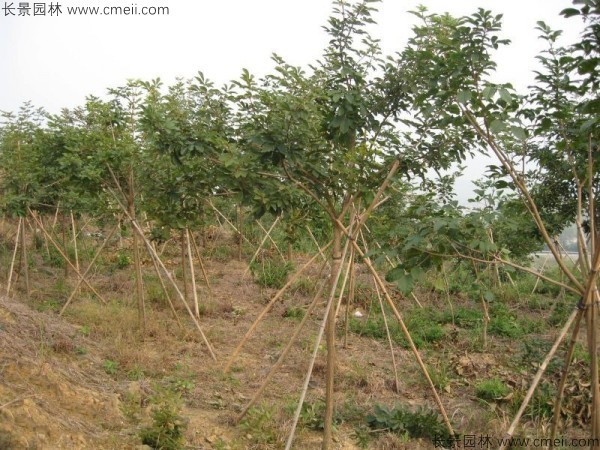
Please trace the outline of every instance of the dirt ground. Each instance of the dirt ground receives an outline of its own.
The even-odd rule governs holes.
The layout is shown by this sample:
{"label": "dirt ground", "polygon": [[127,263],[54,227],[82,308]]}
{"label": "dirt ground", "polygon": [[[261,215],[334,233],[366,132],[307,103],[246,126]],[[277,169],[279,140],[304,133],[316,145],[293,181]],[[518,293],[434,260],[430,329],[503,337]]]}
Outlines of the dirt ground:
{"label": "dirt ground", "polygon": [[[91,280],[109,303],[102,304],[84,289],[61,318],[50,306],[48,312],[41,309],[53,287],[39,274],[32,274],[34,288],[29,303],[21,298],[0,297],[0,449],[148,449],[139,438],[140,429],[149,426],[159,393],[167,389],[181,397],[181,415],[187,424],[185,435],[186,449],[239,449],[284,448],[323,313],[323,301],[313,312],[287,358],[262,395],[256,411],[238,425],[236,418],[260,386],[299,322],[289,311],[306,309],[312,298],[300,290],[288,292],[266,316],[225,375],[223,367],[247,330],[277,290],[259,287],[246,271],[247,263],[234,260],[224,262],[214,258],[205,261],[213,295],[202,280],[197,281],[202,311],[199,323],[214,349],[218,361],[213,361],[183,305],[174,296],[175,309],[183,326],[180,330],[170,310],[155,288],[156,280],[148,281],[146,332],[140,332],[132,293],[136,290],[131,270],[116,271],[107,277],[97,273]],[[344,331],[342,319],[338,323],[338,351],[336,382],[336,408],[343,416],[336,427],[334,449],[358,449],[355,423],[365,417],[376,404],[436,409],[435,401],[411,352],[395,344],[394,353],[399,375],[399,392],[396,388],[390,349],[386,341],[349,334],[347,347],[343,347]],[[467,352],[437,355],[435,361],[445,360],[454,372],[441,391],[442,402],[455,427],[465,434],[498,433],[505,429],[509,419],[504,412],[474,398],[472,385],[483,375],[498,374],[516,385],[528,374],[512,374],[502,367],[502,356],[511,351],[493,342],[487,352]],[[320,449],[321,433],[309,425],[320,419],[317,406],[325,393],[326,352],[320,345],[305,404],[316,407],[313,416],[308,408],[296,433],[294,449]],[[376,436],[369,445],[370,449],[435,448],[430,440],[408,438],[388,433]],[[304,276],[311,283],[317,283],[318,264],[313,264]],[[369,304],[359,297],[351,312],[358,310],[367,316]],[[359,284],[366,287],[370,282],[364,267],[359,268]],[[436,347],[422,351],[425,361],[431,361]],[[150,259],[144,265],[145,274],[152,274]],[[175,271],[175,255],[165,263]],[[294,263],[299,267],[308,259],[304,257]],[[409,300],[397,299],[400,307]]]}

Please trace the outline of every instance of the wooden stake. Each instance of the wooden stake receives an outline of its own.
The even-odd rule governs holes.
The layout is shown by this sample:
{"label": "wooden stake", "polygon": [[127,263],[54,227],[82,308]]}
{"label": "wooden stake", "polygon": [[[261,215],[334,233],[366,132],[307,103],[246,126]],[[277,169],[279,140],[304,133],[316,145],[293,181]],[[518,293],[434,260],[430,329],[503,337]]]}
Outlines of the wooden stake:
{"label": "wooden stake", "polygon": [[191,282],[192,286],[192,291],[194,303],[194,309],[195,313],[198,318],[200,317],[199,303],[198,299],[196,283],[192,252],[191,250],[190,235],[189,228],[185,228],[185,233],[187,249],[187,253],[189,265]]}
{"label": "wooden stake", "polygon": [[571,325],[577,316],[579,312],[575,309],[568,318],[567,321],[561,330],[554,344],[548,353],[546,357],[539,367],[537,372],[522,402],[520,407],[506,433],[505,438],[499,448],[499,450],[503,450],[507,448],[509,440],[512,437],[521,417],[530,401],[547,367],[567,333]]}
{"label": "wooden stake", "polygon": [[[259,253],[266,241],[270,236],[270,234],[278,222],[280,218],[280,216],[278,216],[273,223],[265,235],[257,249],[253,255],[249,263],[248,262],[248,266],[242,276],[242,280],[246,276],[250,269],[250,267]],[[259,223],[261,222],[256,221]]]}
{"label": "wooden stake", "polygon": [[[337,286],[342,270],[341,257],[337,266],[335,274],[332,272],[333,277],[330,280],[330,287],[334,287],[330,291],[323,319],[321,322],[317,336],[315,340],[315,344],[306,374],[298,405],[293,418],[291,430],[286,443],[285,450],[289,450],[291,447],[297,425],[302,409],[308,388],[313,369],[318,353],[325,329],[331,316],[333,316],[332,311],[335,309],[333,305],[335,297],[335,289]],[[324,248],[326,248],[333,242],[331,242]],[[347,250],[348,245],[344,246]],[[345,252],[343,256],[345,258]]]}
{"label": "wooden stake", "polygon": [[[74,270],[76,274],[95,295],[104,303],[106,303],[106,301],[97,291],[77,269],[76,269],[67,256],[57,243],[52,237],[46,230],[43,225],[36,217],[32,216],[37,223],[40,227],[42,231],[50,241],[54,247],[59,253],[63,258],[68,265]],[[31,210],[28,209],[29,214],[31,214]]]}
{"label": "wooden stake", "polygon": [[15,243],[9,272],[8,277],[6,292],[6,296],[9,296],[11,287],[11,284],[14,268],[16,258],[19,242],[23,219],[21,216],[19,219],[15,241]]}
{"label": "wooden stake", "polygon": [[214,297],[213,291],[202,259],[201,254],[195,240],[193,233],[191,235],[191,240],[195,250],[203,275],[203,277],[205,281],[211,297]]}
{"label": "wooden stake", "polygon": [[323,282],[319,288],[313,299],[302,320],[293,333],[284,349],[283,349],[276,362],[271,368],[265,377],[260,387],[256,392],[250,401],[238,416],[236,422],[241,421],[248,411],[256,402],[261,396],[272,377],[280,367],[309,318],[317,304],[320,297],[327,283]]}
{"label": "wooden stake", "polygon": [[[315,254],[312,258],[299,269],[288,281],[275,295],[263,309],[244,336],[232,354],[227,361],[223,369],[224,374],[228,372],[235,359],[260,322],[271,309],[275,302],[280,299],[285,292],[300,275],[304,270],[310,266],[319,255],[320,254]],[[324,250],[328,248],[333,242],[329,242],[325,247]]]}
{"label": "wooden stake", "polygon": [[113,228],[109,234],[104,240],[92,259],[82,276],[82,278],[79,278],[76,285],[71,294],[59,312],[59,316],[62,316],[64,312],[76,294],[78,292],[83,279],[85,278],[106,245],[112,237],[120,225],[117,223]]}
{"label": "wooden stake", "polygon": [[143,231],[135,219],[130,216],[128,210],[121,201],[119,197],[111,188],[107,188],[118,202],[122,210],[127,216],[135,231],[143,241],[151,257],[153,257],[159,265],[172,285],[180,299],[183,303],[194,324],[198,330],[213,360],[217,359],[215,354],[199,323],[193,313],[190,307],[170,273],[144,234]]}

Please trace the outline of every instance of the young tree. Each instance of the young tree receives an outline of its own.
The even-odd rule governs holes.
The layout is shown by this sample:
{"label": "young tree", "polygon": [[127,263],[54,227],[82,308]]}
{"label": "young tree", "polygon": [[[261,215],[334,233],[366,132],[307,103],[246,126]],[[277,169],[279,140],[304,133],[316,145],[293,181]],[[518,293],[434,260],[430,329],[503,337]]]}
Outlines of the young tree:
{"label": "young tree", "polygon": [[[448,125],[458,132],[476,133],[478,149],[496,157],[500,165],[493,168],[500,183],[512,185],[568,281],[570,289],[581,296],[581,301],[569,318],[553,350],[564,336],[569,325],[577,318],[574,334],[579,330],[579,320],[585,313],[591,362],[592,419],[591,438],[600,438],[600,399],[596,345],[597,313],[597,273],[600,266],[600,253],[598,245],[595,200],[597,193],[597,147],[598,103],[595,87],[597,83],[598,15],[600,11],[596,1],[576,2],[583,7],[564,11],[565,15],[582,15],[588,18],[586,31],[581,42],[567,49],[556,48],[556,40],[559,35],[540,22],[539,28],[550,49],[539,57],[542,66],[528,100],[516,94],[510,84],[492,83],[490,76],[495,67],[492,57],[493,50],[508,42],[498,38],[502,18],[482,9],[470,17],[450,20],[447,16],[427,15],[423,9],[417,13],[424,22],[410,44],[410,56],[414,62],[415,79],[422,88],[434,87],[422,100],[435,115],[449,115]],[[570,269],[563,261],[552,241],[554,232],[570,220],[575,220],[582,230],[584,216],[588,220],[590,235],[589,245],[580,232],[582,276]],[[508,432],[513,433],[517,422],[531,396],[551,353],[536,376],[522,406]],[[528,165],[523,166],[523,159],[533,163],[533,173],[526,172]]]}

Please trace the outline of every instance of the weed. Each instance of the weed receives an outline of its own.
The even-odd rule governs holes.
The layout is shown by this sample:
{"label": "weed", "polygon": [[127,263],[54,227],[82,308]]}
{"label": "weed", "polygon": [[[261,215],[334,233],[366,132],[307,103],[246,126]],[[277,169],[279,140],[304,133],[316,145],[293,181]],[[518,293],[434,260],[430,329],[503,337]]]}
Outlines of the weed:
{"label": "weed", "polygon": [[110,375],[116,375],[118,371],[119,366],[118,362],[108,359],[103,362],[103,368],[106,373]]}
{"label": "weed", "polygon": [[128,380],[133,381],[142,380],[145,376],[143,369],[137,365],[132,368],[132,369],[128,371],[127,376]]}
{"label": "weed", "polygon": [[253,262],[250,268],[257,284],[262,287],[266,287],[278,289],[282,288],[286,282],[289,274],[293,271],[294,267],[292,263],[288,262],[284,262],[276,259],[266,259],[260,262]]}
{"label": "weed", "polygon": [[499,400],[505,397],[509,394],[510,390],[504,383],[503,381],[496,377],[490,379],[484,380],[476,385],[476,393],[477,397],[483,400],[490,401]]}
{"label": "weed", "polygon": [[83,355],[87,354],[87,349],[84,347],[76,347],[75,352],[75,353],[79,355]]}
{"label": "weed", "polygon": [[179,450],[184,448],[183,441],[184,433],[187,426],[187,422],[180,414],[180,398],[173,396],[164,396],[156,401],[157,404],[152,408],[152,415],[153,423],[148,427],[143,428],[140,432],[142,443],[155,449],[166,450]]}
{"label": "weed", "polygon": [[123,269],[128,267],[132,264],[132,260],[130,256],[128,255],[123,251],[119,251],[117,254],[115,265],[116,265],[117,269]]}
{"label": "weed", "polygon": [[317,284],[314,280],[308,277],[300,277],[291,285],[291,292],[300,294],[304,296],[310,296],[316,292]]}
{"label": "weed", "polygon": [[445,362],[441,362],[435,366],[427,365],[427,368],[431,379],[435,387],[442,390],[448,386],[450,382],[450,370],[449,363]]}
{"label": "weed", "polygon": [[59,300],[53,299],[46,299],[48,300],[43,300],[39,303],[35,304],[35,309],[40,312],[57,312],[59,311],[61,307],[61,303]]}
{"label": "weed", "polygon": [[246,437],[256,444],[263,445],[274,444],[278,441],[277,434],[273,428],[273,409],[265,406],[259,406],[250,409],[243,420],[240,424],[242,430],[247,433]]}
{"label": "weed", "polygon": [[432,440],[448,441],[452,438],[443,422],[436,412],[424,408],[420,408],[413,412],[402,406],[390,408],[380,405],[375,405],[374,412],[367,417],[367,421],[370,427],[378,432],[389,431],[401,435],[406,433],[413,438],[426,438]]}
{"label": "weed", "polygon": [[302,319],[303,318],[305,314],[305,310],[303,308],[299,307],[290,307],[288,308],[287,308],[283,315],[283,317],[298,321]]}

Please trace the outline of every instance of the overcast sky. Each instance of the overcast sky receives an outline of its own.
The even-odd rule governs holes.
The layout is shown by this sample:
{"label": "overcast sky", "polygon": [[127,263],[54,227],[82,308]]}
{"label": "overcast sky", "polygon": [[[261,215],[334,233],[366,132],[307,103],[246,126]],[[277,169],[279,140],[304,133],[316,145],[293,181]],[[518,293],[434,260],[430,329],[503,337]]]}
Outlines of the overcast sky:
{"label": "overcast sky", "polygon": [[[243,67],[260,76],[271,69],[270,55],[275,52],[294,65],[307,65],[321,56],[327,37],[322,29],[331,11],[331,3],[327,0],[214,0],[210,1],[156,0],[121,1],[117,0],[59,0],[61,14],[50,16],[47,10],[45,16],[19,16],[18,1],[13,2],[15,17],[6,9],[0,9],[0,110],[12,111],[28,100],[52,112],[82,104],[87,94],[103,95],[107,88],[122,85],[130,78],[150,79],[159,77],[168,83],[178,77],[191,78],[199,70],[219,85],[238,77]],[[521,91],[534,82],[532,71],[536,66],[535,57],[543,47],[535,28],[537,20],[543,20],[553,27],[564,30],[565,41],[570,42],[577,38],[581,25],[577,18],[566,20],[559,17],[559,11],[572,5],[569,0],[420,0],[383,0],[375,17],[379,24],[372,34],[381,39],[384,52],[391,53],[402,49],[416,20],[408,11],[423,3],[432,12],[449,12],[455,15],[470,14],[480,7],[504,14],[504,37],[511,39],[512,44],[498,53],[498,81],[512,82]],[[69,15],[67,8],[77,6],[112,6],[131,7],[135,5],[139,11],[144,7],[168,6],[169,15]],[[471,177],[481,170],[473,170]],[[11,2],[0,2],[5,7]]]}

